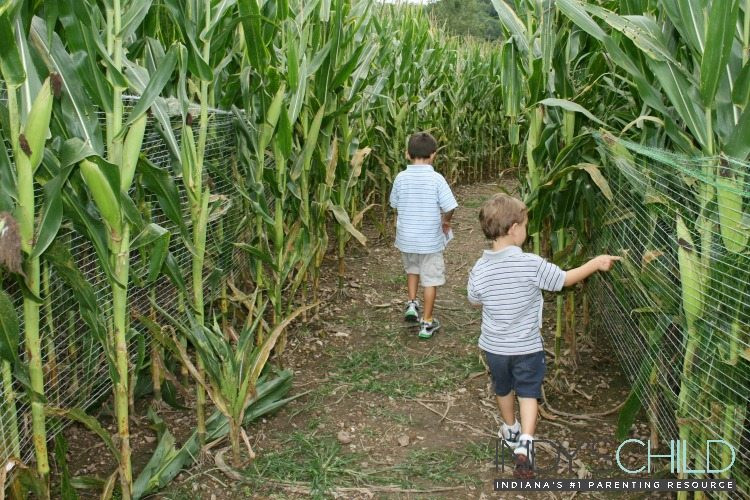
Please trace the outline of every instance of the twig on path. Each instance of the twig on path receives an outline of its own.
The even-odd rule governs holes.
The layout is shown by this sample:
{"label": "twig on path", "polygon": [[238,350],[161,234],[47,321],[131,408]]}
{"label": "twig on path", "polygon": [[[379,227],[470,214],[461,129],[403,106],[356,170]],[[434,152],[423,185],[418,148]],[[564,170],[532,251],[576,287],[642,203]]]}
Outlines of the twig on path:
{"label": "twig on path", "polygon": [[446,409],[440,420],[439,419],[438,424],[439,426],[442,422],[445,419],[453,404],[453,398],[449,399],[447,404]]}
{"label": "twig on path", "polygon": [[602,412],[583,414],[574,414],[557,410],[550,406],[545,394],[544,388],[542,388],[543,400],[548,411],[554,414],[565,417],[583,420],[598,420],[598,417],[606,416],[614,413],[620,410],[626,402],[624,401],[613,408]]}
{"label": "twig on path", "polygon": [[[493,437],[496,435],[494,433],[486,429],[481,429],[470,425],[465,422],[451,419],[446,417],[445,419],[446,421],[466,428],[472,431],[481,435],[485,435]],[[431,407],[423,403],[419,399],[406,398],[406,401],[411,401],[416,402],[430,411],[437,415],[443,417],[438,411]]]}
{"label": "twig on path", "polygon": [[589,425],[588,420],[580,422],[573,420],[567,420],[565,425],[561,424],[556,424],[555,420],[561,417],[551,413],[546,409],[544,405],[539,405],[539,413],[542,418],[546,419],[547,422],[555,424],[566,428],[571,427],[586,427]]}
{"label": "twig on path", "polygon": [[585,398],[590,401],[594,398],[581,390],[574,386],[573,391],[585,397]]}
{"label": "twig on path", "polygon": [[488,374],[489,373],[485,370],[486,371],[481,371],[474,373],[470,375],[466,378],[467,381],[475,379]]}

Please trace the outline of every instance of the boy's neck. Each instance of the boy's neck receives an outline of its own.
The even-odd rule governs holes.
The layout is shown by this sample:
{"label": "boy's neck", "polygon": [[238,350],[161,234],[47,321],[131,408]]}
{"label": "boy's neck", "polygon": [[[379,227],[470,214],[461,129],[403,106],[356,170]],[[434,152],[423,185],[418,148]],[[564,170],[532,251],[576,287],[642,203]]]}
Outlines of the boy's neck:
{"label": "boy's neck", "polygon": [[410,161],[410,165],[417,166],[431,166],[431,162],[427,159],[413,159],[411,160]]}
{"label": "boy's neck", "polygon": [[507,235],[506,236],[500,237],[492,241],[492,251],[500,251],[512,246],[516,246],[511,237]]}

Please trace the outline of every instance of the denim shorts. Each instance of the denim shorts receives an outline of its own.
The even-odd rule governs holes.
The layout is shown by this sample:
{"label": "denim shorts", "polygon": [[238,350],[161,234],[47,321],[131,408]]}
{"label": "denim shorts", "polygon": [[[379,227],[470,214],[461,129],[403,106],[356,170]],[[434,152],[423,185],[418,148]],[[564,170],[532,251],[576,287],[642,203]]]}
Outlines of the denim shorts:
{"label": "denim shorts", "polygon": [[546,371],[545,356],[544,351],[521,355],[501,355],[485,352],[486,361],[489,367],[494,388],[496,395],[503,396],[509,394],[513,389],[518,397],[527,398],[542,398],[541,392],[542,382]]}

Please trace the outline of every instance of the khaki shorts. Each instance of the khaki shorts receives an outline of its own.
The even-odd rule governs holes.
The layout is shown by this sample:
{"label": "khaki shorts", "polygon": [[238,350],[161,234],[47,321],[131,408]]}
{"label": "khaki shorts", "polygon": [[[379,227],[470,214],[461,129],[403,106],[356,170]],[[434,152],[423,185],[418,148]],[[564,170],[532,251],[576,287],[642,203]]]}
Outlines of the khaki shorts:
{"label": "khaki shorts", "polygon": [[445,284],[445,269],[443,256],[442,252],[428,254],[402,253],[402,261],[407,274],[414,274],[420,276],[420,282],[421,286],[426,287],[440,286]]}

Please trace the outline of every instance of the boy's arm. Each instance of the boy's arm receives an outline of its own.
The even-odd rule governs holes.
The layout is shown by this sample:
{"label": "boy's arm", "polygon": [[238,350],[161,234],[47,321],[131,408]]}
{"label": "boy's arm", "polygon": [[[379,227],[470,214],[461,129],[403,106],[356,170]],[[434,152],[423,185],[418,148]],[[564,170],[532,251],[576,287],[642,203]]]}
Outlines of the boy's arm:
{"label": "boy's arm", "polygon": [[449,211],[442,214],[442,228],[444,233],[447,235],[451,228],[451,220],[453,215],[455,211],[455,209]]}
{"label": "boy's arm", "polygon": [[467,296],[468,300],[472,306],[477,307],[482,307],[481,298],[477,292],[474,285],[474,272],[473,268],[470,272],[467,285]]}
{"label": "boy's arm", "polygon": [[389,203],[392,208],[397,209],[398,205],[399,197],[399,177],[397,176],[393,184],[389,198]]}
{"label": "boy's arm", "polygon": [[610,270],[615,261],[622,260],[619,256],[601,255],[588,261],[588,262],[577,268],[566,271],[564,286],[567,287],[579,283],[591,275],[598,271],[606,272]]}

